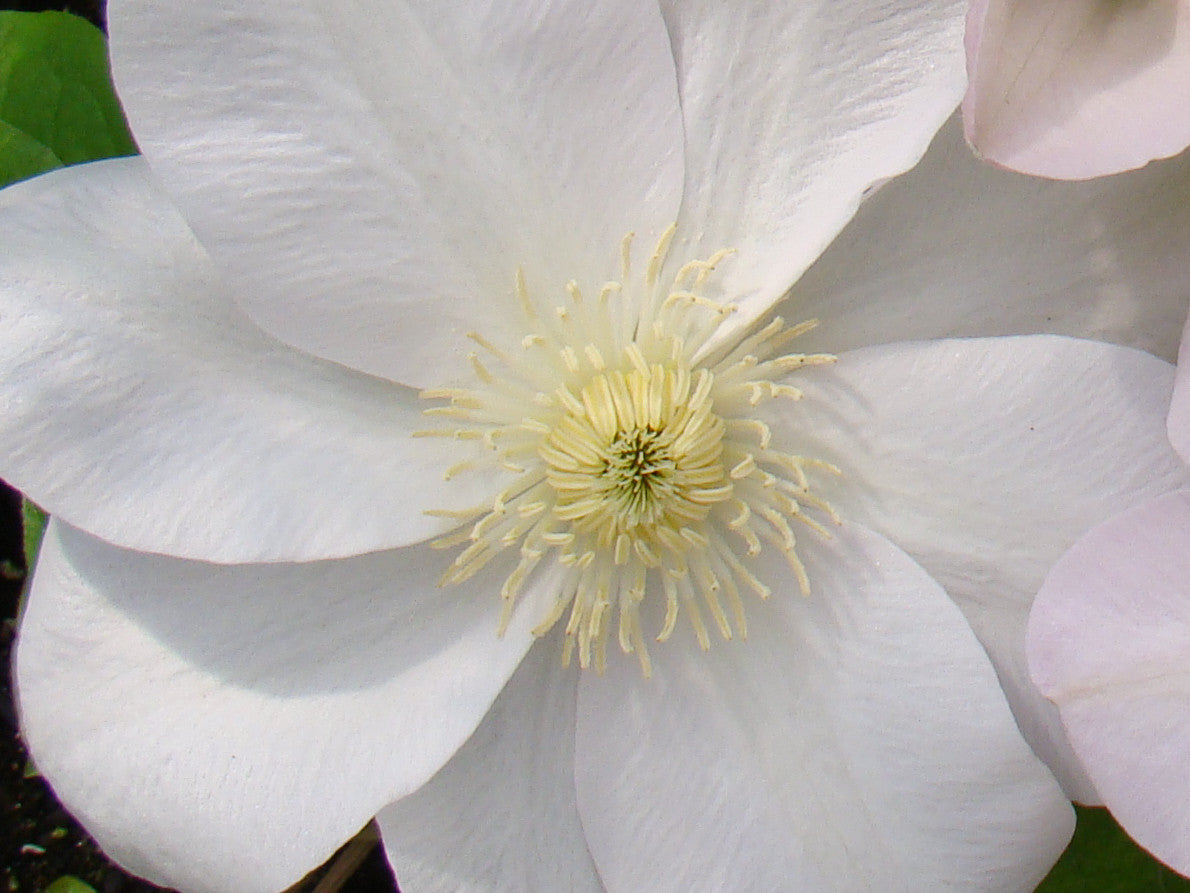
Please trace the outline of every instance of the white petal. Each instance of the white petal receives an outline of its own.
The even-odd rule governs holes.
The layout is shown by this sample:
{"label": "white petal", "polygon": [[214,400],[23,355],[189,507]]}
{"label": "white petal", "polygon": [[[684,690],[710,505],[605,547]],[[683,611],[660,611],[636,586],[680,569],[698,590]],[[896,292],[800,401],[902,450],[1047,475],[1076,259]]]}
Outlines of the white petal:
{"label": "white petal", "polygon": [[1027,173],[1069,179],[1094,177],[1142,166],[1154,158],[1169,157],[1190,145],[1190,108],[1184,93],[1190,69],[1190,3],[1183,0],[1131,3],[1105,3],[1088,0],[974,0],[966,34],[971,85],[964,101],[965,131],[974,148],[992,162]]}
{"label": "white petal", "polygon": [[1167,432],[1173,447],[1177,450],[1183,461],[1190,465],[1190,320],[1186,321],[1178,354],[1177,371],[1167,419]]}
{"label": "white petal", "polygon": [[796,380],[807,396],[780,419],[800,452],[834,461],[844,472],[838,488],[821,488],[845,519],[862,522],[882,532],[921,563],[960,605],[995,664],[1024,734],[1076,800],[1094,801],[1095,795],[1065,741],[1055,710],[1031,685],[1025,662],[1024,635],[1028,609],[1049,567],[1086,530],[1120,510],[1190,480],[1166,440],[1163,421],[1174,370],[1170,365],[1140,351],[1048,335],[896,344],[844,353],[835,368],[817,370]]}
{"label": "white petal", "polygon": [[1184,766],[1190,747],[1190,608],[1190,491],[1165,495],[1122,513],[1092,530],[1054,565],[1038,595],[1029,620],[1028,643],[1030,670],[1041,691],[1057,703],[1072,742],[1109,809],[1136,841],[1184,874],[1190,872],[1190,788]]}
{"label": "white petal", "polygon": [[492,893],[496,891],[602,891],[602,887],[587,848],[575,803],[574,752],[577,670],[562,668],[560,637],[555,634],[532,648],[472,737],[437,775],[419,790],[382,810],[377,817],[387,852],[402,890],[450,893]]}
{"label": "white petal", "polygon": [[735,331],[765,312],[819,255],[855,212],[866,189],[913,166],[921,156],[937,128],[955,108],[965,84],[961,39],[965,4],[954,0],[870,4],[829,0],[789,3],[668,0],[661,5],[672,34],[686,134],[686,184],[678,236],[686,242],[674,256],[680,262],[728,247],[739,253],[724,269],[725,292],[742,307],[723,332]]}
{"label": "white petal", "polygon": [[1086,183],[1057,183],[1004,172],[978,162],[964,143],[957,118],[943,129],[918,168],[890,183],[865,203],[851,225],[798,284],[780,312],[798,319],[821,318],[822,324],[806,343],[836,351],[893,341],[958,336],[1051,333],[1093,338],[1143,348],[1172,361],[1190,298],[1190,156],[1151,165],[1144,170]]}
{"label": "white petal", "polygon": [[233,306],[226,287],[175,211],[150,180],[141,159],[128,159],[71,168],[10,188],[0,198],[0,438],[5,444],[0,473],[60,518],[128,548],[222,561],[288,560],[334,557],[402,545],[442,531],[442,521],[424,515],[429,508],[460,508],[478,492],[442,484],[446,456],[441,439],[412,439],[409,432],[426,426],[417,397],[407,389],[301,354],[264,335]]}
{"label": "white petal", "polygon": [[271,891],[286,886],[320,863],[384,805],[426,782],[470,735],[534,639],[528,631],[546,607],[535,590],[502,639],[496,636],[499,581],[487,573],[458,588],[436,589],[442,554],[421,546],[341,561],[305,564],[222,566],[123,552],[55,521],[44,542],[19,634],[15,666],[24,736],[34,759],[61,799],[115,859],[137,874],[190,891]]}
{"label": "white petal", "polygon": [[318,0],[176,4],[129,0],[112,3],[109,11],[114,78],[140,146],[212,255],[244,286],[241,298],[253,319],[280,338],[322,356],[413,385],[437,385],[466,367],[466,331],[521,338],[512,284],[519,264],[536,293],[560,293],[571,278],[596,291],[618,269],[619,240],[632,228],[648,243],[675,218],[681,189],[681,136],[673,62],[657,8],[630,0],[602,3],[508,0],[483,4],[365,0],[331,5]]}
{"label": "white petal", "polygon": [[595,862],[611,891],[1031,889],[1061,852],[1073,828],[1071,811],[1054,780],[1022,741],[986,657],[958,610],[919,566],[881,537],[848,524],[828,543],[815,539],[803,547],[814,594],[802,598],[779,557],[765,562],[766,580],[783,581],[770,601],[751,610],[748,641],[715,644],[703,654],[686,634],[652,648],[655,676],[644,680],[632,659],[615,660],[604,678],[585,674],[580,685],[576,772],[579,808]]}

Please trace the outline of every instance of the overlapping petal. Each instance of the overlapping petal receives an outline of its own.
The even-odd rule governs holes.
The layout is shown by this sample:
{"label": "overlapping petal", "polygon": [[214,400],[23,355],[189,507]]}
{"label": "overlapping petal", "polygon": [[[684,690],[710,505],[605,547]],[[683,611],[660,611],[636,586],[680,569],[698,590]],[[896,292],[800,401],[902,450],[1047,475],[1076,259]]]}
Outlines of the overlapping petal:
{"label": "overlapping petal", "polygon": [[918,561],[954,597],[992,658],[1026,738],[1057,773],[1072,798],[1094,802],[1095,794],[1066,745],[1055,710],[1031,685],[1025,660],[1024,631],[1031,601],[1051,564],[1086,530],[1126,507],[1190,481],[1164,436],[1164,418],[1174,367],[1148,354],[1108,344],[1049,336],[1024,336],[1011,338],[961,339],[888,345],[844,353],[836,367],[797,379],[806,399],[775,421],[808,454],[836,462],[845,475],[836,490],[826,492],[844,518],[865,523],[889,537]]}
{"label": "overlapping petal", "polygon": [[819,317],[823,324],[805,340],[809,348],[837,351],[902,340],[1047,332],[1104,340],[1145,349],[1172,362],[1190,301],[1186,260],[1190,255],[1190,156],[1154,164],[1143,170],[1086,183],[1055,183],[998,170],[971,157],[955,118],[941,130],[920,164],[867,200],[854,220],[799,282],[779,311],[794,319]]}
{"label": "overlapping petal", "polygon": [[703,654],[686,630],[654,652],[655,677],[645,681],[630,662],[613,662],[604,678],[587,674],[580,683],[576,772],[579,808],[595,862],[611,891],[733,889],[746,877],[748,889],[1028,889],[1038,881],[1070,838],[1073,814],[1053,779],[1021,740],[986,657],[957,608],[923,570],[887,540],[849,523],[828,543],[808,540],[803,549],[814,590],[809,598],[801,597],[778,556],[765,566],[765,578],[786,581],[754,615],[746,642],[719,643]]}
{"label": "overlapping petal", "polygon": [[15,663],[23,735],[60,798],[114,858],[136,873],[188,891],[271,891],[287,886],[327,857],[384,805],[424,784],[471,734],[534,640],[529,631],[553,595],[554,575],[540,580],[502,638],[495,634],[500,608],[499,581],[487,572],[446,592],[436,588],[440,554],[423,545],[339,561],[304,564],[219,566],[122,551],[55,521],[44,541],[22,625]]}
{"label": "overlapping petal", "polygon": [[455,451],[447,444],[408,437],[424,423],[415,393],[292,350],[263,334],[231,303],[232,285],[221,277],[136,158],[64,170],[5,190],[0,201],[0,289],[5,336],[0,342],[0,435],[5,445],[0,474],[58,517],[127,548],[221,561],[292,560],[337,557],[401,545],[441,532],[444,524],[424,511],[460,507],[479,497],[468,485],[444,488],[442,476]]}
{"label": "overlapping petal", "polygon": [[1075,749],[1114,816],[1139,843],[1182,873],[1190,873],[1190,787],[1185,770],[1190,734],[1190,599],[1186,599],[1190,570],[1190,491],[1183,490],[1154,499],[1108,520],[1085,535],[1054,565],[1038,595],[1028,625],[1029,666],[1040,691],[1056,702]]}
{"label": "overlapping petal", "polygon": [[965,84],[960,42],[964,4],[953,0],[872,4],[820,0],[792,3],[698,1],[662,3],[674,46],[685,130],[686,178],[675,263],[730,247],[739,255],[723,272],[724,293],[742,308],[720,333],[725,338],[765,313],[825,248],[851,218],[868,188],[913,166],[926,149],[934,132],[952,111]]}
{"label": "overlapping petal", "polygon": [[971,0],[966,39],[970,86],[963,103],[965,131],[973,147],[989,161],[1026,173],[1065,179],[1089,178],[1131,169],[1180,152],[1190,143],[1190,110],[1185,91],[1190,72],[1190,4],[1184,0],[1155,0],[1137,3],[1099,2],[1092,0]]}
{"label": "overlapping petal", "polygon": [[658,9],[629,0],[601,3],[507,0],[483,4],[361,1],[333,6],[316,0],[171,4],[129,0],[109,4],[115,82],[140,147],[208,250],[243,288],[239,300],[264,329],[315,354],[412,385],[437,385],[467,370],[465,333],[476,328],[488,336],[515,336],[514,274],[520,265],[534,291],[560,293],[570,277],[595,290],[617,273],[620,239],[634,229],[647,249],[677,214],[682,179],[682,140],[672,54]]}
{"label": "overlapping petal", "polygon": [[404,890],[481,893],[495,890],[558,891],[603,891],[587,847],[576,804],[574,776],[577,675],[561,667],[561,636],[554,634],[532,648],[470,740],[423,788],[382,810],[377,818],[390,861]]}
{"label": "overlapping petal", "polygon": [[1183,333],[1181,345],[1178,354],[1177,372],[1167,420],[1167,432],[1171,443],[1184,462],[1190,467],[1190,320],[1187,320]]}

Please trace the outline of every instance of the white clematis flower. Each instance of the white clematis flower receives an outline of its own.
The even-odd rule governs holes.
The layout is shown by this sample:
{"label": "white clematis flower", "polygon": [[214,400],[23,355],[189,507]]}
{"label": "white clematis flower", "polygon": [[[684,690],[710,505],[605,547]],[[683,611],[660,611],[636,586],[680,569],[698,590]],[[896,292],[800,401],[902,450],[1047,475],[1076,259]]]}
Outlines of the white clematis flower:
{"label": "white clematis flower", "polygon": [[[145,158],[97,164],[26,182],[0,195],[0,422],[3,475],[54,513],[22,622],[16,663],[24,733],[43,773],[109,852],[133,871],[187,890],[272,890],[292,882],[375,814],[405,889],[1021,889],[1039,880],[1067,840],[1073,823],[1063,792],[1019,735],[1018,724],[1073,793],[1082,785],[1055,719],[1023,675],[1024,616],[1046,566],[1089,525],[1183,479],[1164,437],[1162,389],[1172,381],[1171,342],[1162,324],[1184,311],[1183,269],[1187,179],[1174,164],[1066,190],[979,169],[951,126],[920,168],[883,188],[803,278],[873,186],[913,166],[962,93],[962,3],[547,3],[449,6],[368,0],[333,13],[322,3],[110,4],[114,74]],[[1093,334],[1131,347],[1049,336],[953,338],[1034,333]],[[477,506],[454,552],[432,547]],[[782,346],[778,312],[799,335]]]}

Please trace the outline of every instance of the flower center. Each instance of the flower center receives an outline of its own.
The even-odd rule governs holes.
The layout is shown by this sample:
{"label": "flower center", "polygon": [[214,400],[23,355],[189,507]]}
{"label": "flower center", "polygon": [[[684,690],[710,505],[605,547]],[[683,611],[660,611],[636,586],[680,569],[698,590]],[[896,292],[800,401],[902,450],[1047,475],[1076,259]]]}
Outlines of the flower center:
{"label": "flower center", "polygon": [[555,495],[555,516],[595,535],[602,548],[613,546],[620,537],[655,545],[659,526],[678,532],[684,524],[703,521],[714,505],[730,497],[732,488],[722,463],[724,421],[714,413],[711,395],[713,376],[701,369],[695,379],[684,369],[655,364],[647,369],[596,375],[580,392],[581,407],[573,407],[550,433],[539,450]]}
{"label": "flower center", "polygon": [[490,502],[463,513],[439,512],[459,523],[459,529],[434,543],[441,548],[463,547],[442,577],[441,585],[463,582],[497,559],[508,560],[499,633],[506,628],[521,592],[550,560],[563,570],[554,602],[533,632],[542,636],[566,616],[563,662],[569,664],[577,645],[579,666],[603,669],[612,628],[622,651],[636,655],[646,676],[652,671],[639,608],[652,591],[666,609],[656,641],[668,640],[684,612],[702,648],[710,647],[706,612],[724,639],[747,635],[743,589],[767,599],[772,590],[747,567],[766,544],[782,553],[804,595],[811,587],[796,548],[795,522],[829,536],[808,508],[837,523],[830,505],[811,491],[808,471],[839,472],[826,462],[780,450],[759,413],[761,404],[803,396],[787,379],[796,370],[835,361],[830,354],[785,353],[785,345],[814,326],[814,320],[790,328],[779,318],[753,333],[719,345],[713,337],[734,307],[705,298],[701,289],[728,251],[684,265],[668,284],[659,279],[674,228],[664,235],[639,282],[629,269],[630,235],[621,248],[621,281],[606,283],[596,301],[587,301],[575,282],[568,284],[566,300],[547,313],[530,297],[519,272],[515,283],[528,331],[517,351],[504,351],[474,332],[471,337],[500,369],[493,373],[477,353],[472,358],[478,386],[427,390],[421,396],[448,402],[425,411],[452,424],[416,434],[477,441],[477,457],[447,471],[447,477],[479,467],[495,469],[513,478]]}

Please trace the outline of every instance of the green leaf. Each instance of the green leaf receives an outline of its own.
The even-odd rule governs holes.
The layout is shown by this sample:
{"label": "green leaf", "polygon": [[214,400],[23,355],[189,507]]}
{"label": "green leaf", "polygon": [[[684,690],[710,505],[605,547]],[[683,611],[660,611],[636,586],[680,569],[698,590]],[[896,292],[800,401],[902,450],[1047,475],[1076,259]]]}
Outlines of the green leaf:
{"label": "green leaf", "polygon": [[1129,838],[1106,809],[1077,807],[1077,826],[1073,840],[1057,864],[1038,888],[1039,893],[1154,893],[1158,891],[1176,891],[1190,893],[1190,881],[1161,864]]}
{"label": "green leaf", "polygon": [[60,877],[54,881],[45,889],[45,893],[96,893],[95,888],[84,881],[76,877],[67,875]]}
{"label": "green leaf", "polygon": [[111,84],[104,36],[95,26],[76,16],[60,12],[31,13],[0,11],[0,185],[60,166],[137,152]]}
{"label": "green leaf", "polygon": [[22,498],[23,543],[26,566],[30,571],[34,567],[47,519],[47,515],[35,504],[26,498]]}
{"label": "green leaf", "polygon": [[4,120],[0,120],[0,184],[6,184],[22,179],[62,166],[62,162],[50,148]]}

